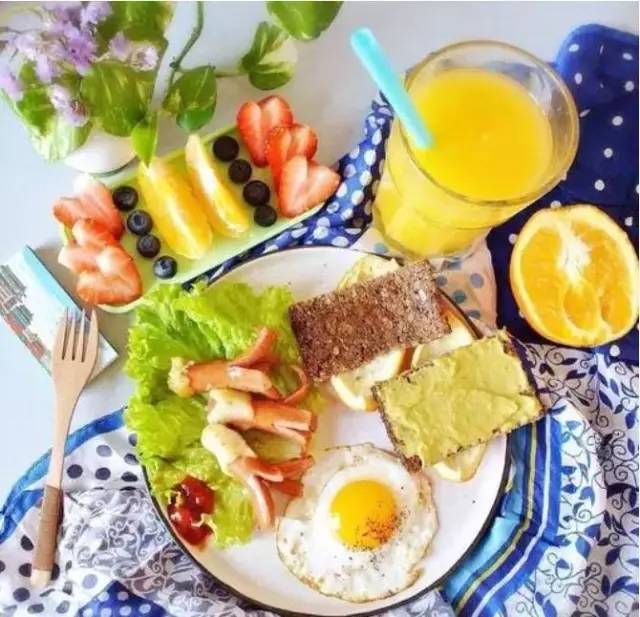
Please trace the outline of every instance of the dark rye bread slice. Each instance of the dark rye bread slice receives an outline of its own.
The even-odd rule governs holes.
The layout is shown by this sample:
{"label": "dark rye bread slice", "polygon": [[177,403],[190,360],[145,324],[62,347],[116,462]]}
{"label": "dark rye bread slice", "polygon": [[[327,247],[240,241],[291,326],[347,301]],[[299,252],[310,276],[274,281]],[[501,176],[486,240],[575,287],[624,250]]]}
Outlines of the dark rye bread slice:
{"label": "dark rye bread slice", "polygon": [[[434,362],[427,362],[419,367],[405,372],[385,382],[373,386],[372,393],[377,403],[379,413],[391,441],[397,454],[407,469],[412,472],[420,471],[423,467],[423,462],[420,456],[409,453],[397,427],[385,408],[385,403],[381,394],[384,384],[396,380],[402,380],[409,381],[417,376],[425,367],[432,366]],[[492,430],[491,438],[499,435],[508,433],[520,427],[535,421],[544,415],[546,410],[540,401],[528,364],[515,347],[513,341],[506,331],[502,330],[488,338],[497,338],[502,345],[503,351],[508,355],[515,358],[521,366],[525,375],[526,387],[518,393],[530,397],[537,405],[537,414],[524,421],[514,424],[508,431]],[[447,457],[466,449],[487,441],[486,439],[478,439],[478,440],[456,450],[447,453]],[[474,345],[484,340],[479,338],[469,345]]]}
{"label": "dark rye bread slice", "polygon": [[440,295],[433,280],[431,268],[427,262],[417,262],[391,273],[292,305],[289,310],[292,328],[297,340],[305,369],[313,380],[319,381],[356,368],[382,354],[397,348],[410,347],[436,339],[451,331],[442,309]]}

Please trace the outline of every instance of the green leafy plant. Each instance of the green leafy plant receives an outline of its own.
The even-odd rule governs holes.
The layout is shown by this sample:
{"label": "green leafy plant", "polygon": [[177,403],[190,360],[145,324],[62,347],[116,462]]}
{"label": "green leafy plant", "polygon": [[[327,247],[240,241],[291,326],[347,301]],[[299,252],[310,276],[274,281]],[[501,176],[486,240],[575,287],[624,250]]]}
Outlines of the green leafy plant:
{"label": "green leafy plant", "polygon": [[116,136],[130,136],[137,155],[147,163],[153,155],[157,142],[158,113],[173,115],[179,126],[188,131],[196,131],[213,119],[217,101],[217,79],[245,76],[258,89],[269,90],[281,87],[293,77],[297,58],[295,41],[309,41],[318,37],[334,21],[342,2],[324,1],[289,2],[269,1],[266,6],[272,22],[264,21],[258,24],[250,49],[231,70],[221,70],[212,63],[188,69],[183,66],[186,57],[201,35],[204,23],[204,4],[195,2],[196,24],[182,50],[170,63],[171,72],[160,109],[152,109],[152,99],[158,84],[158,68],[167,47],[165,32],[173,16],[173,3],[161,1],[121,1],[117,2],[71,2],[47,3],[30,11],[36,23],[27,29],[0,27],[0,93],[19,117],[29,132],[36,150],[46,159],[53,160],[64,158],[83,144],[94,127]]}

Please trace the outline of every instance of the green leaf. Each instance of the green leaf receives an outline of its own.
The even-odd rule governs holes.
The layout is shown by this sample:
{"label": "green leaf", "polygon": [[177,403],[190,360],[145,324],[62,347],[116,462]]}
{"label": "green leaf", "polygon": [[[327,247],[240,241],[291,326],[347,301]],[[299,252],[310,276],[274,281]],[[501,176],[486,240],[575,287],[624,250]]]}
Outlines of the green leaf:
{"label": "green leaf", "polygon": [[267,7],[269,13],[285,31],[298,40],[306,41],[315,39],[325,30],[329,27],[341,8],[342,2],[332,1],[298,1],[268,0]]}
{"label": "green leaf", "polygon": [[256,31],[251,49],[241,60],[240,66],[247,73],[251,84],[260,89],[267,90],[280,87],[289,81],[293,75],[297,58],[297,51],[291,38],[278,26],[265,22],[261,22]]}
{"label": "green leaf", "polygon": [[136,154],[144,163],[148,164],[155,153],[157,147],[158,137],[158,112],[152,112],[140,121],[133,129],[131,136],[133,147]]}
{"label": "green leaf", "polygon": [[19,77],[24,89],[24,93],[20,100],[15,103],[15,109],[29,129],[35,136],[42,136],[46,134],[49,123],[56,114],[53,106],[50,101],[46,87],[37,77],[32,63],[24,63],[21,69]]}
{"label": "green leaf", "polygon": [[118,62],[108,61],[103,61],[94,64],[87,74],[83,77],[80,88],[81,95],[89,110],[91,118],[105,131],[114,135],[125,136],[130,135],[134,127],[145,117],[152,93],[153,88],[154,72],[139,72]]}
{"label": "green leaf", "polygon": [[194,132],[196,131],[205,125],[212,119],[214,112],[214,108],[211,107],[207,108],[190,110],[180,114],[176,118],[176,122],[180,127],[189,132]]}
{"label": "green leaf", "polygon": [[26,89],[20,100],[16,102],[16,110],[34,135],[42,136],[46,134],[47,128],[51,120],[56,114],[44,87]]}
{"label": "green leaf", "polygon": [[87,122],[83,127],[76,127],[71,125],[67,122],[58,114],[54,114],[48,124],[47,129],[44,134],[40,136],[32,133],[32,141],[35,149],[46,159],[52,161],[63,159],[84,144],[92,128],[91,122]]}
{"label": "green leaf", "polygon": [[111,2],[112,12],[110,16],[98,26],[98,33],[101,40],[108,41],[119,31],[123,32],[128,39],[136,41],[146,40],[162,44],[162,50],[166,45],[164,33],[173,15],[173,6],[171,2],[157,1],[121,1],[119,2]]}
{"label": "green leaf", "polygon": [[217,90],[214,66],[206,65],[185,71],[171,86],[163,102],[163,108],[173,115],[177,116],[177,121],[180,126],[190,131],[194,131],[205,125],[212,117],[215,109],[217,98]]}
{"label": "green leaf", "polygon": [[292,78],[294,71],[293,64],[285,62],[271,63],[267,66],[259,66],[258,69],[249,73],[249,79],[252,85],[257,88],[263,90],[271,90],[283,86]]}

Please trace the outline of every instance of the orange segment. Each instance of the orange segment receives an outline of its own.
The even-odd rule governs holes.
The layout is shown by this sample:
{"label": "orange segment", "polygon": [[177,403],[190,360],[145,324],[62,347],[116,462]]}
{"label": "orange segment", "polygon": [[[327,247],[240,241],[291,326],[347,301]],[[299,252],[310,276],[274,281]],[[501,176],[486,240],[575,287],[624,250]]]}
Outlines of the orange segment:
{"label": "orange segment", "polygon": [[638,317],[638,286],[639,276],[638,257],[625,232],[606,214],[594,206],[578,205],[554,209],[547,209],[536,212],[522,229],[513,250],[510,266],[510,283],[519,309],[532,328],[546,338],[559,343],[575,346],[595,346],[617,339],[632,328]]}
{"label": "orange segment", "polygon": [[211,154],[197,134],[190,134],[185,147],[185,158],[190,181],[195,194],[200,202],[212,228],[220,234],[231,237],[239,237],[249,229],[251,222],[249,208],[236,200],[231,192],[219,177]]}
{"label": "orange segment", "polygon": [[174,252],[189,259],[200,259],[209,249],[212,242],[212,232],[201,204],[196,200],[186,179],[168,164],[160,159],[154,159],[148,166],[143,163],[139,165],[138,179],[147,209],[153,218],[154,223],[163,239]]}

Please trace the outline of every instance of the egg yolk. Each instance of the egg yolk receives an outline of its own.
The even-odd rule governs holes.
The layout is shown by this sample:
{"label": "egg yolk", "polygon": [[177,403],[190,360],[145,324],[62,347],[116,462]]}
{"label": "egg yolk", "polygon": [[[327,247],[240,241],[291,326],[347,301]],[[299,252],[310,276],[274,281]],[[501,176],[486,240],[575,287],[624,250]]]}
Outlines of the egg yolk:
{"label": "egg yolk", "polygon": [[331,504],[331,514],[337,522],[337,534],[343,544],[353,549],[374,549],[385,543],[389,539],[396,527],[398,517],[393,493],[385,484],[372,480],[361,480],[344,485],[336,494]]}

